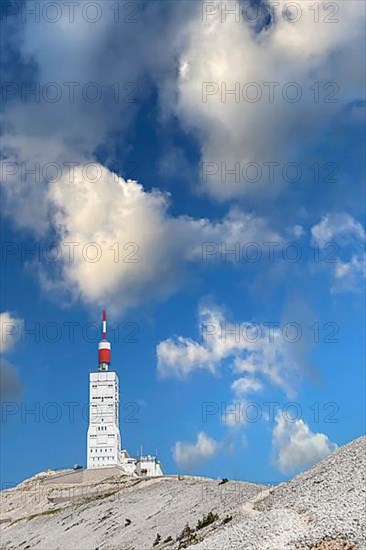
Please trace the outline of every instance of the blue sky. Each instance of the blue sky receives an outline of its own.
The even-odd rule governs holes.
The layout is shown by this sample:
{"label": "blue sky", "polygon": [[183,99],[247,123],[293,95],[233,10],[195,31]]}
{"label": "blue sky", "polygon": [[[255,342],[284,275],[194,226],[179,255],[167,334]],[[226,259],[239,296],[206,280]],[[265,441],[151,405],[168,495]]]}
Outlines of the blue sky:
{"label": "blue sky", "polygon": [[[364,6],[359,2],[340,3],[336,22],[326,24],[326,3],[320,2],[319,20],[301,3],[301,17],[276,7],[273,18],[259,1],[256,25],[247,20],[248,2],[225,3],[236,10],[235,17],[225,14],[217,3],[136,3],[134,19],[125,6],[115,21],[108,2],[100,3],[100,18],[92,23],[93,12],[76,11],[73,22],[62,7],[59,21],[51,23],[51,13],[40,11],[38,20],[27,11],[40,3],[27,2],[3,13],[3,80],[4,118],[2,166],[2,257],[1,312],[2,485],[13,484],[46,468],[60,468],[85,463],[87,421],[82,412],[88,400],[88,372],[97,367],[97,341],[102,308],[107,306],[112,346],[112,362],[120,377],[122,443],[134,455],[139,449],[158,454],[166,471],[262,481],[284,480],[365,431],[364,318],[364,92],[362,51]],[[70,101],[69,82],[75,82],[75,99]],[[242,416],[220,414],[236,407]],[[101,94],[97,101],[85,99],[96,90]],[[70,338],[70,323],[75,323],[75,338]],[[75,404],[75,416],[71,419],[69,402]],[[253,330],[260,331],[257,341],[251,340]],[[257,422],[252,421],[253,410],[260,414]],[[267,83],[273,83],[273,102]],[[254,103],[252,92],[262,96]],[[74,242],[74,257],[68,254]]]}

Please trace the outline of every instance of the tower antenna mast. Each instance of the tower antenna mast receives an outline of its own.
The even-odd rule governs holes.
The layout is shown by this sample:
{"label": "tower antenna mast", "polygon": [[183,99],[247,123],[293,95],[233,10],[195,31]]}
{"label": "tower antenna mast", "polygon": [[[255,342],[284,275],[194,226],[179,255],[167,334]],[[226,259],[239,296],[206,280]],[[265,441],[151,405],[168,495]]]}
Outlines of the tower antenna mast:
{"label": "tower antenna mast", "polygon": [[111,345],[107,338],[107,320],[106,311],[104,308],[102,315],[102,339],[98,345],[98,358],[99,370],[103,371],[107,371],[110,365]]}

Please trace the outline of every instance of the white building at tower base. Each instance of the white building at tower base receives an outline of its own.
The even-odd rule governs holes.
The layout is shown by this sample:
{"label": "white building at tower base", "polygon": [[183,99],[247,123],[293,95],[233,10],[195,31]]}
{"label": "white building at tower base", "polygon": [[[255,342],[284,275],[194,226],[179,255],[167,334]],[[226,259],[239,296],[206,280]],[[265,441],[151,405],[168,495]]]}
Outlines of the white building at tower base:
{"label": "white building at tower base", "polygon": [[160,476],[164,475],[161,464],[157,459],[157,457],[149,455],[144,456],[140,456],[136,458],[130,456],[126,450],[122,450],[121,455],[120,464],[127,474],[134,475],[138,477],[153,477]]}

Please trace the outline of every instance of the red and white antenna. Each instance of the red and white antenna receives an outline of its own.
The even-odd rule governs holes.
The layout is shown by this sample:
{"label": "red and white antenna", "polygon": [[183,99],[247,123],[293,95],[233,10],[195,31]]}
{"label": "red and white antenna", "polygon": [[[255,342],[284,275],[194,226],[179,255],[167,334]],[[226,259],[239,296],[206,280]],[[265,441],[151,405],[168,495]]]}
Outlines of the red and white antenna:
{"label": "red and white antenna", "polygon": [[111,345],[107,338],[107,329],[106,310],[103,310],[102,321],[102,339],[98,345],[98,356],[99,370],[108,370],[110,363]]}

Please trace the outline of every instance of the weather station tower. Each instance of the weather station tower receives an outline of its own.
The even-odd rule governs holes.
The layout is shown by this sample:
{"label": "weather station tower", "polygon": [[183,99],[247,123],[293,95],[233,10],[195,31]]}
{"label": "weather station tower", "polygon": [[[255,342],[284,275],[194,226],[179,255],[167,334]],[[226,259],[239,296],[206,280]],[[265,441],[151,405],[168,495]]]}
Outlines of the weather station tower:
{"label": "weather station tower", "polygon": [[162,465],[156,456],[149,455],[136,457],[131,457],[126,449],[121,449],[121,438],[119,428],[119,382],[117,372],[109,370],[111,361],[111,345],[107,338],[107,329],[106,310],[103,310],[102,319],[102,338],[98,345],[98,369],[89,373],[89,423],[87,435],[87,469],[118,467],[123,473],[139,477],[151,477],[163,475]]}
{"label": "weather station tower", "polygon": [[103,310],[102,325],[102,338],[98,345],[98,370],[89,373],[89,424],[87,438],[87,469],[104,468],[114,466],[120,463],[121,445],[121,440],[119,428],[119,382],[117,372],[109,370],[111,359],[111,345],[107,338],[107,329],[106,310]]}

